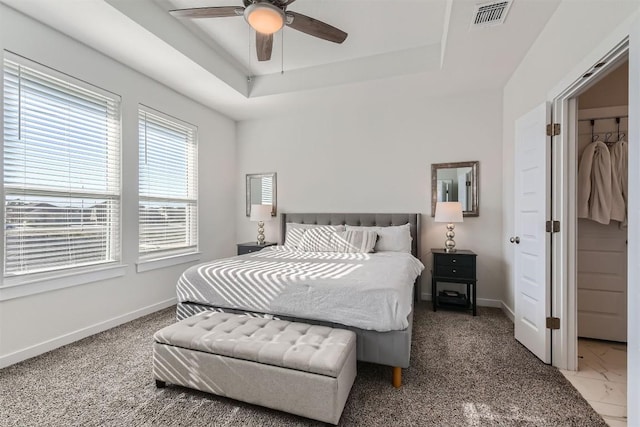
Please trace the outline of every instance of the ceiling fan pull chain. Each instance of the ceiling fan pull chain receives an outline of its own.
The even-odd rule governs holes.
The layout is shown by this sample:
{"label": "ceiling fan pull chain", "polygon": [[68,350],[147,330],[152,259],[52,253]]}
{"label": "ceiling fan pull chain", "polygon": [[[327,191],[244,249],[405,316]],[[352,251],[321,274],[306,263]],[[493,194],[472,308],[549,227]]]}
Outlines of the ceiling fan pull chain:
{"label": "ceiling fan pull chain", "polygon": [[284,29],[282,29],[281,32],[281,75],[285,74],[284,73]]}

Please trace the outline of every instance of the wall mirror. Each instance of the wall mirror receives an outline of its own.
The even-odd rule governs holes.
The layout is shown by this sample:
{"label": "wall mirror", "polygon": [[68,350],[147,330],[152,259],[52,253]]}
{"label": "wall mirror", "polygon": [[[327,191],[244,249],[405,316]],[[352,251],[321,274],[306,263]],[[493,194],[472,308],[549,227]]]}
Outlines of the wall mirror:
{"label": "wall mirror", "polygon": [[272,216],[276,216],[277,211],[276,200],[276,173],[263,173],[259,174],[246,174],[246,216],[249,217],[251,212],[251,204],[264,205],[272,205]]}
{"label": "wall mirror", "polygon": [[440,201],[457,201],[462,202],[463,216],[479,216],[478,190],[479,182],[478,177],[479,161],[472,161],[468,162],[446,163],[431,164],[432,196],[432,202],[431,217],[435,216],[435,211],[436,203]]}

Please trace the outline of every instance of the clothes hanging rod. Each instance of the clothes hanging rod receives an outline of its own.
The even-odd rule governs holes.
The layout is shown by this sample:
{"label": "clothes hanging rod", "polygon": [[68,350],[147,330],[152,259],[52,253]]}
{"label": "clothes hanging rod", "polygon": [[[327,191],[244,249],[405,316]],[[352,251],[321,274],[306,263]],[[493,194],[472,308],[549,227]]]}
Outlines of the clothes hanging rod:
{"label": "clothes hanging rod", "polygon": [[577,121],[582,122],[587,122],[601,120],[607,120],[621,118],[619,119],[628,118],[628,115],[619,115],[617,116],[613,116],[601,117],[590,119],[580,119]]}

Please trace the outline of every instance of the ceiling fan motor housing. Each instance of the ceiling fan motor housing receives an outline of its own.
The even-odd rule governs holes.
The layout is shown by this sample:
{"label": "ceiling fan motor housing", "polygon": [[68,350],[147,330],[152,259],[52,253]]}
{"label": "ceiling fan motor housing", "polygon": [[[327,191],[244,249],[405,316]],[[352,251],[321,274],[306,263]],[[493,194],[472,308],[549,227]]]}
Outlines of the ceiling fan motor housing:
{"label": "ceiling fan motor housing", "polygon": [[244,17],[251,27],[263,34],[272,34],[282,29],[286,21],[284,10],[267,1],[262,1],[253,3],[246,7],[244,13]]}

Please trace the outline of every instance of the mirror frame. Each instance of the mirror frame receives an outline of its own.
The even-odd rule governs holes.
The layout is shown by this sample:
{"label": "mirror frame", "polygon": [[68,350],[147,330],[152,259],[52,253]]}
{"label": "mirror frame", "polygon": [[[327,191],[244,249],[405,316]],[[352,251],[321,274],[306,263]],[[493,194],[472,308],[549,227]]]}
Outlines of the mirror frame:
{"label": "mirror frame", "polygon": [[464,217],[474,217],[479,216],[479,161],[470,161],[466,162],[440,163],[431,165],[431,216],[434,217],[437,200],[437,172],[441,169],[448,169],[464,167],[471,167],[472,177],[474,185],[472,185],[471,209],[462,212]]}
{"label": "mirror frame", "polygon": [[250,218],[251,208],[251,178],[260,178],[271,177],[273,181],[272,186],[272,194],[273,198],[272,203],[272,211],[271,215],[275,217],[277,213],[277,175],[274,171],[273,173],[246,174],[246,216]]}

